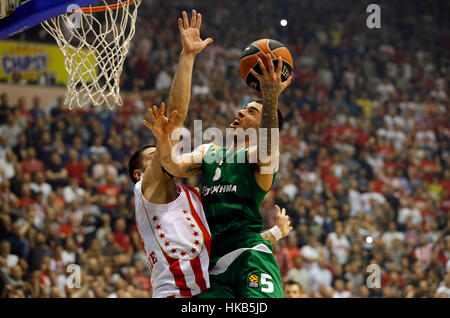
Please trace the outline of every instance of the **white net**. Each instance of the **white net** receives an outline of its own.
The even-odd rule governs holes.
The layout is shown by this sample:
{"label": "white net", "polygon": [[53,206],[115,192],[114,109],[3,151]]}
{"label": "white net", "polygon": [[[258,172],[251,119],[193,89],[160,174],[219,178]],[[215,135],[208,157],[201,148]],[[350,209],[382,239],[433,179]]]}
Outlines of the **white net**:
{"label": "white net", "polygon": [[67,13],[43,22],[42,26],[53,36],[65,57],[65,67],[69,75],[65,102],[71,110],[75,106],[82,107],[87,105],[102,106],[107,105],[111,110],[122,103],[120,92],[120,83],[123,67],[130,45],[131,40],[135,33],[135,24],[137,17],[137,10],[142,0],[114,0],[114,2],[103,0],[97,4],[81,9],[77,6],[69,7]]}

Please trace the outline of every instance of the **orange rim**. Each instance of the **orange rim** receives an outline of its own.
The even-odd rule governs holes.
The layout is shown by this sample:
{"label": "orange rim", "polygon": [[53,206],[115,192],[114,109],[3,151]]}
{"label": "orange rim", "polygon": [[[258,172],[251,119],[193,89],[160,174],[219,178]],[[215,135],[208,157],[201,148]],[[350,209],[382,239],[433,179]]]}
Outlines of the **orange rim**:
{"label": "orange rim", "polygon": [[119,4],[105,6],[91,7],[82,8],[77,10],[73,10],[72,13],[84,11],[82,12],[86,13],[90,13],[101,12],[105,11],[109,9],[114,10],[120,9],[126,6],[133,4],[135,0],[129,0]]}

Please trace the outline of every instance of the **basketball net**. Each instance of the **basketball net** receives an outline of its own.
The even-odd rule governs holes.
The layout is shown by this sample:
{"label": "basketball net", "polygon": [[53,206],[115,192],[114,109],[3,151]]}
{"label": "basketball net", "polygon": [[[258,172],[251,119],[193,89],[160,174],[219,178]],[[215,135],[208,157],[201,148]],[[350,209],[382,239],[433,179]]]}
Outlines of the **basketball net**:
{"label": "basketball net", "polygon": [[106,0],[101,0],[99,5],[94,5],[84,8],[77,7],[69,8],[67,13],[48,20],[42,23],[43,28],[55,39],[65,58],[65,67],[69,75],[65,100],[66,105],[71,109],[76,106],[81,107],[90,104],[94,106],[102,106],[106,105],[111,109],[123,104],[120,94],[120,79],[127,54],[129,50],[131,40],[135,33],[135,25],[137,17],[137,10],[142,0],[114,0],[114,4]]}

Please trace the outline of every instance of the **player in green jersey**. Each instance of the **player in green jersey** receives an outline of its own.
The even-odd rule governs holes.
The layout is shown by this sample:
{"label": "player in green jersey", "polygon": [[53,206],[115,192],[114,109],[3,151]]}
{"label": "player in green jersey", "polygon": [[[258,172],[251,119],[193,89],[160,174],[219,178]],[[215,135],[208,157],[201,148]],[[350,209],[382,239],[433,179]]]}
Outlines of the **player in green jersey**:
{"label": "player in green jersey", "polygon": [[[260,58],[258,62],[263,74],[251,72],[260,81],[263,98],[261,102],[255,101],[251,102],[238,112],[234,122],[230,126],[235,133],[234,144],[227,148],[209,144],[201,145],[193,153],[178,155],[174,152],[171,137],[168,132],[172,131],[171,118],[176,116],[176,111],[166,117],[154,108],[152,124],[146,123],[157,139],[160,159],[165,170],[176,177],[187,177],[202,172],[202,201],[212,235],[210,276],[211,288],[199,297],[284,297],[280,273],[270,245],[283,235],[280,231],[266,232],[260,235],[263,225],[260,213],[260,206],[267,192],[271,189],[275,177],[279,159],[278,144],[278,130],[279,126],[278,97],[291,81],[291,77],[285,82],[281,82],[281,59],[276,70],[270,55],[264,55],[268,70]],[[259,129],[256,143],[246,132]],[[266,134],[261,133],[261,128],[269,130]],[[273,129],[277,132],[274,138]]]}

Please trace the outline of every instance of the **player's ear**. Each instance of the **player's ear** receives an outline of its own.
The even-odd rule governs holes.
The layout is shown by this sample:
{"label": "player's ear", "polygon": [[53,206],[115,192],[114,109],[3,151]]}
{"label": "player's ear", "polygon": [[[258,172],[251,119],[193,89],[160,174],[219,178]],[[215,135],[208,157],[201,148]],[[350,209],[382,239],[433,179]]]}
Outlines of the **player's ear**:
{"label": "player's ear", "polygon": [[139,181],[141,178],[142,173],[141,170],[137,169],[136,168],[133,172],[133,177],[134,175],[135,179]]}

